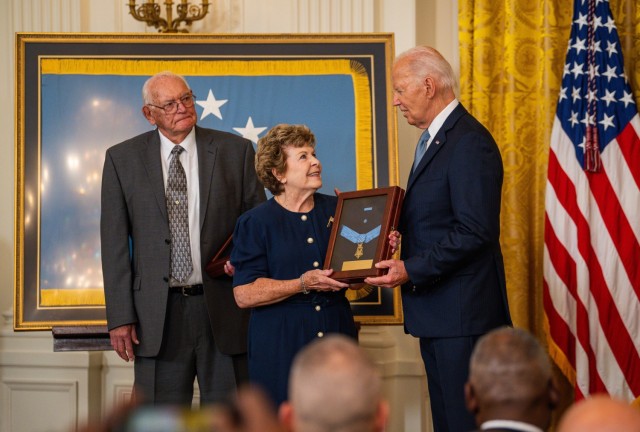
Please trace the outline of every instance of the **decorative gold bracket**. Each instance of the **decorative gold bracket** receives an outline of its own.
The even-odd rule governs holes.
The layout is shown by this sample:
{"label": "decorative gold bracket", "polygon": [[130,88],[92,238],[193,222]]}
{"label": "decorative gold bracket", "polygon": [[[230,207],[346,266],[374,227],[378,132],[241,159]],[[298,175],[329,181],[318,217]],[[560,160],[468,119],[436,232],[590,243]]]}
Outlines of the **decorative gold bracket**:
{"label": "decorative gold bracket", "polygon": [[161,33],[188,33],[188,28],[179,28],[182,22],[188,27],[195,21],[201,20],[207,15],[209,7],[209,0],[202,0],[201,6],[192,5],[186,0],[181,0],[176,6],[177,19],[173,20],[173,0],[165,0],[166,19],[161,17],[161,5],[153,0],[147,0],[139,6],[136,4],[137,0],[129,0],[130,13],[136,20],[145,22],[150,26],[154,26]]}

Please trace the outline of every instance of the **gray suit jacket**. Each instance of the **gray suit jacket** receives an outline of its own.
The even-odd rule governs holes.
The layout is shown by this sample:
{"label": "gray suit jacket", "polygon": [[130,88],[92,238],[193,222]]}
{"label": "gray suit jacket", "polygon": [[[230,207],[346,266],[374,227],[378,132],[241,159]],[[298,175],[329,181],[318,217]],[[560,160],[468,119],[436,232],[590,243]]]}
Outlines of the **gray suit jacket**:
{"label": "gray suit jacket", "polygon": [[[106,153],[102,181],[101,216],[101,248],[108,329],[112,329],[127,324],[135,323],[140,345],[134,347],[135,354],[141,356],[154,356],[158,354],[162,342],[167,302],[170,261],[170,239],[161,160],[159,131],[155,130],[137,136],[112,147]],[[264,188],[258,181],[254,167],[254,150],[251,142],[234,134],[196,127],[196,141],[198,156],[201,237],[200,244],[203,269],[233,231],[237,218],[244,212],[265,200]],[[212,279],[203,270],[203,281],[210,320],[216,344],[223,353],[230,355],[245,353],[247,348],[246,338],[249,312],[238,308],[233,297],[231,278],[224,277]]]}

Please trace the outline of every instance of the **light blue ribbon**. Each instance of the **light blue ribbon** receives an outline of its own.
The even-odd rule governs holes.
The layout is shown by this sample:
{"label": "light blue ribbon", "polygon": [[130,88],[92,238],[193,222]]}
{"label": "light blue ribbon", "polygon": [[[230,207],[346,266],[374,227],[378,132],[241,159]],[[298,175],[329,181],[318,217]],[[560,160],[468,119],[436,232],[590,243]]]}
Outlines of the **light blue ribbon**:
{"label": "light blue ribbon", "polygon": [[343,225],[341,230],[340,235],[350,241],[357,244],[360,243],[367,243],[376,238],[380,235],[381,225],[379,225],[375,228],[368,232],[364,234],[358,233],[345,225]]}

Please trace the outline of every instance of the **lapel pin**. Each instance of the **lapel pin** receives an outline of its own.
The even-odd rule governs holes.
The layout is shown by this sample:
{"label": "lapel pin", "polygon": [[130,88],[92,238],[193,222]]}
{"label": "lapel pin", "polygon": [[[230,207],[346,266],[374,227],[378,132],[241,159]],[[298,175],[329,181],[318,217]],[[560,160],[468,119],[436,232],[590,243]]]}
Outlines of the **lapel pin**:
{"label": "lapel pin", "polygon": [[327,226],[328,227],[332,224],[334,220],[333,216],[331,216],[328,221]]}

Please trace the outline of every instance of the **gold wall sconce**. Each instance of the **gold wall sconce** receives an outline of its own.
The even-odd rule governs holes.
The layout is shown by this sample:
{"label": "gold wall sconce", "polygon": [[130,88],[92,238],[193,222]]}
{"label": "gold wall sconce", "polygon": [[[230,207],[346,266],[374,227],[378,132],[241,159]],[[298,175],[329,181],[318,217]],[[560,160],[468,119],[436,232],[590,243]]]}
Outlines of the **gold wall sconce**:
{"label": "gold wall sconce", "polygon": [[209,10],[209,0],[202,0],[200,6],[194,4],[192,5],[186,0],[181,0],[176,6],[176,19],[173,18],[173,0],[165,0],[166,19],[161,16],[161,5],[153,0],[143,0],[142,4],[138,6],[136,0],[129,0],[130,13],[136,20],[146,22],[148,26],[154,26],[161,33],[189,33],[186,27],[179,28],[181,24],[189,26],[195,21],[203,19],[207,14]]}

